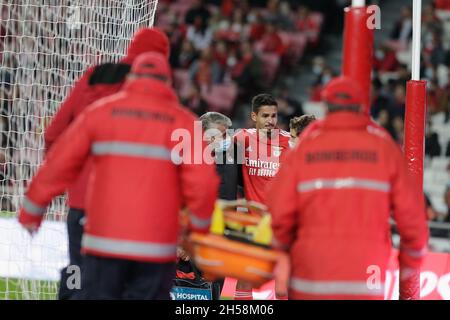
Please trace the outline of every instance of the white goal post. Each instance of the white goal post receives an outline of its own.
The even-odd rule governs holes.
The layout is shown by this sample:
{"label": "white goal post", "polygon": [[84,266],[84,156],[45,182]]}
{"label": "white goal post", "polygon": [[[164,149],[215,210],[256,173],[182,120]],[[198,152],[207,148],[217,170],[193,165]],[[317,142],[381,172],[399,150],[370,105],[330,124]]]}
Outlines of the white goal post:
{"label": "white goal post", "polygon": [[43,134],[47,125],[74,83],[89,66],[102,62],[118,61],[125,54],[130,39],[137,29],[153,25],[158,0],[0,0],[0,63],[0,180],[1,184],[0,199],[0,299],[55,299],[60,270],[67,262],[67,247],[66,230],[63,222],[66,216],[65,198],[61,197],[53,201],[47,212],[46,219],[38,235],[32,239],[20,228],[15,218],[28,182],[42,162],[44,149]]}

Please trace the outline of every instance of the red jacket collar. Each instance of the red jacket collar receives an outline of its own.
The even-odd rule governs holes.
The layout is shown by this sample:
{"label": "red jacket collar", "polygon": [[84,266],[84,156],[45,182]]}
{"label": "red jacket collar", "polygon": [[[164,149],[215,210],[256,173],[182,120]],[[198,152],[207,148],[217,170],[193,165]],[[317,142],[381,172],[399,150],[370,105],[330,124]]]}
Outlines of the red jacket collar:
{"label": "red jacket collar", "polygon": [[328,129],[328,128],[337,129],[359,128],[363,128],[367,127],[370,123],[370,117],[365,114],[346,111],[339,111],[333,112],[328,114],[324,121],[323,128]]}
{"label": "red jacket collar", "polygon": [[145,78],[138,79],[132,80],[127,80],[124,86],[124,90],[138,93],[149,94],[149,93],[153,96],[159,96],[165,99],[170,100],[174,102],[178,102],[178,98],[176,94],[172,88],[163,82],[155,79]]}

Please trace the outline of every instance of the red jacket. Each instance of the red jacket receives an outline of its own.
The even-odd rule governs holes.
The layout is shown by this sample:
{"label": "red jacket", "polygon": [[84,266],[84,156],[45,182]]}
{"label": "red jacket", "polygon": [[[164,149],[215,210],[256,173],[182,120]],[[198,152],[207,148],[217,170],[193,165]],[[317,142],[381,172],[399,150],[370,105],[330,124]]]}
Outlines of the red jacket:
{"label": "red jacket", "polygon": [[450,0],[436,0],[435,3],[437,9],[446,10],[450,10]]}
{"label": "red jacket", "polygon": [[383,287],[371,287],[367,285],[374,270],[379,270],[379,285],[383,284],[391,246],[389,217],[392,212],[402,240],[399,259],[402,271],[417,271],[426,251],[428,232],[424,210],[423,196],[416,196],[409,182],[403,156],[394,141],[383,131],[373,126],[369,118],[348,112],[338,112],[329,115],[321,125],[302,139],[294,150],[289,154],[269,190],[268,204],[273,220],[274,246],[290,251],[292,268],[290,286],[290,299],[356,299],[382,299],[384,295]]}
{"label": "red jacket", "polygon": [[[113,94],[119,91],[123,83],[122,81],[113,85],[111,84],[98,85],[93,86],[89,85],[89,80],[95,71],[96,67],[90,67],[76,83],[68,97],[64,101],[55,115],[50,124],[46,129],[44,137],[45,140],[46,152],[50,150],[53,144],[69,126],[85,109],[85,108],[99,99]],[[87,182],[92,165],[92,160],[88,160],[78,176],[68,188],[68,203],[71,208],[85,209],[85,195]]]}
{"label": "red jacket", "polygon": [[[54,197],[62,193],[79,172],[88,158],[92,156],[93,166],[87,190],[86,212],[87,216],[82,246],[84,252],[94,255],[142,261],[152,261],[156,262],[175,261],[178,232],[178,218],[180,209],[185,206],[190,210],[191,229],[206,233],[217,194],[219,181],[214,165],[184,163],[177,165],[172,161],[171,152],[179,144],[171,141],[171,135],[177,129],[193,137],[195,116],[179,105],[174,91],[159,80],[141,79],[126,84],[120,93],[99,101],[83,112],[58,140],[49,152],[45,162],[29,186],[19,217],[19,222],[25,225],[41,222],[46,207]],[[200,144],[194,151],[202,154],[204,145]],[[187,152],[182,155],[190,159]]]}
{"label": "red jacket", "polygon": [[[89,68],[75,84],[72,90],[62,104],[49,125],[46,129],[44,137],[47,152],[53,144],[76,118],[84,111],[87,106],[104,97],[117,93],[122,87],[125,77],[123,68],[129,68],[135,57],[142,53],[150,51],[156,51],[168,55],[168,44],[163,41],[148,41],[148,33],[137,33],[131,42],[126,57],[121,61],[122,67],[118,68],[119,65],[105,64]],[[68,200],[70,208],[85,209],[85,204],[86,186],[92,164],[92,160],[88,160],[74,183],[68,187]],[[99,81],[93,81],[92,76],[105,78]]]}

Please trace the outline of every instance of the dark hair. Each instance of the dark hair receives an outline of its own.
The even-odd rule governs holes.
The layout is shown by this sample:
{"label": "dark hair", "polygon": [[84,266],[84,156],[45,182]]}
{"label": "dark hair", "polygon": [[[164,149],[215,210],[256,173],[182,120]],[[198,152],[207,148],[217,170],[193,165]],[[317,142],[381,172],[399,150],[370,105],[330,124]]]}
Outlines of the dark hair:
{"label": "dark hair", "polygon": [[260,108],[263,106],[274,106],[278,107],[278,103],[277,102],[272,95],[268,94],[259,94],[252,99],[252,112],[258,113]]}
{"label": "dark hair", "polygon": [[316,117],[313,115],[301,115],[303,116],[291,118],[289,125],[290,129],[294,129],[296,133],[298,137],[306,127],[312,122],[316,120]]}

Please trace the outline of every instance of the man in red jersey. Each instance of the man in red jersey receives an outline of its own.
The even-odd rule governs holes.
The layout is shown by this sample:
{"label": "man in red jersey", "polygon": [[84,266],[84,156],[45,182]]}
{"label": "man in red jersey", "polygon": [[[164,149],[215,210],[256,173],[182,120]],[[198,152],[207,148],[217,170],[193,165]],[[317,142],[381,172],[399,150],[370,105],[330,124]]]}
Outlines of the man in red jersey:
{"label": "man in red jersey", "polygon": [[242,158],[242,170],[244,193],[246,200],[251,201],[255,201],[264,204],[266,203],[265,194],[267,184],[274,178],[280,167],[280,163],[289,147],[290,134],[284,130],[277,129],[278,111],[278,105],[275,99],[269,94],[261,94],[256,96],[252,100],[252,106],[251,119],[255,124],[255,128],[242,130],[237,133],[234,138],[238,149]]}
{"label": "man in red jersey", "polygon": [[[268,183],[272,181],[279,169],[284,155],[289,148],[290,133],[277,129],[278,111],[278,105],[275,99],[269,94],[261,94],[256,96],[252,100],[252,106],[251,119],[255,124],[255,128],[242,130],[237,133],[234,138],[238,152],[238,161],[242,163],[242,176],[245,200],[253,201],[265,204],[266,200],[265,194]],[[252,300],[252,289],[250,285],[246,283],[238,282],[235,294],[235,300]]]}

